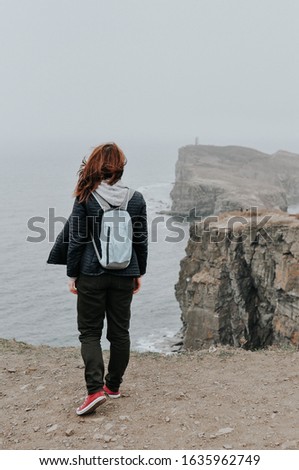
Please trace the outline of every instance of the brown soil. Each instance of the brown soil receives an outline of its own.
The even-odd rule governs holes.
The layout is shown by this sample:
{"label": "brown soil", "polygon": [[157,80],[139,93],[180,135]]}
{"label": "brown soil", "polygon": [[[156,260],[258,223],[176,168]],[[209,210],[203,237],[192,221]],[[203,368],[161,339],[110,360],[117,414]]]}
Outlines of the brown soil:
{"label": "brown soil", "polygon": [[11,449],[190,449],[299,449],[299,430],[298,421],[299,399],[299,372],[298,368],[299,352],[295,350],[271,349],[253,352],[223,347],[215,350],[167,355],[147,353],[132,353],[130,362],[122,388],[123,398],[116,400],[108,400],[91,415],[84,417],[76,417],[75,409],[85,397],[85,389],[82,364],[79,348],[53,348],[45,346],[36,347],[13,341],[0,340],[0,384],[1,408],[0,449]]}

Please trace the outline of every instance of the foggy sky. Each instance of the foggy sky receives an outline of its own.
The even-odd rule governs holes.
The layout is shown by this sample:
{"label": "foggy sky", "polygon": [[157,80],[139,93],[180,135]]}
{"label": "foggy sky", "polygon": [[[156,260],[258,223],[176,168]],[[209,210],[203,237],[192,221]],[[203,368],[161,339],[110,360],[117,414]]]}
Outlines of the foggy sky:
{"label": "foggy sky", "polygon": [[0,124],[2,145],[25,141],[86,141],[167,142],[180,146],[190,143],[198,136],[200,143],[225,145],[240,144],[271,151],[283,148],[299,153],[299,53],[299,2],[292,0],[18,0],[0,0],[1,90]]}

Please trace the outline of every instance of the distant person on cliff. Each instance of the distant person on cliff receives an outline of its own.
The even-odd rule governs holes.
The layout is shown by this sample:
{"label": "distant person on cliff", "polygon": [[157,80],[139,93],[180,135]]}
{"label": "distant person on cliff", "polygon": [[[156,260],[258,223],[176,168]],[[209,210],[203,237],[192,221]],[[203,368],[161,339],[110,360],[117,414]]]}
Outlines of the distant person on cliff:
{"label": "distant person on cliff", "polygon": [[[126,161],[123,151],[114,143],[108,143],[96,147],[87,160],[83,162],[80,168],[78,181],[74,193],[75,199],[73,209],[69,221],[69,243],[67,255],[67,274],[69,278],[68,285],[70,292],[78,295],[77,303],[79,339],[81,343],[81,352],[85,367],[85,378],[88,395],[83,403],[76,411],[77,415],[84,415],[92,412],[106,400],[106,396],[113,398],[120,398],[120,385],[129,361],[130,347],[129,327],[130,319],[130,309],[132,298],[141,288],[141,276],[145,274],[147,261],[147,233],[146,204],[142,194],[127,187],[121,181]],[[101,338],[105,315],[107,320],[107,338],[110,343],[110,355],[107,373],[104,377],[104,364],[101,346]],[[111,263],[112,251],[109,256],[109,251],[113,243],[116,256],[125,257],[122,252],[130,249],[127,263]],[[131,225],[131,236],[129,242],[125,235],[126,224]],[[118,218],[114,219],[115,213]]]}

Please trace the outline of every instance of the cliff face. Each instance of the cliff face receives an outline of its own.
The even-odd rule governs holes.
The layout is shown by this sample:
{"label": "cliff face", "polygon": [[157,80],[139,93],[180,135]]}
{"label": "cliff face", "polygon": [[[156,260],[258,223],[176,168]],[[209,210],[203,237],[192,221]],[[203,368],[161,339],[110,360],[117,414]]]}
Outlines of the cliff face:
{"label": "cliff face", "polygon": [[299,220],[294,217],[276,210],[258,217],[254,214],[244,213],[222,215],[218,221],[208,227],[202,223],[191,226],[190,237],[186,251],[186,257],[182,260],[179,280],[176,286],[176,296],[181,308],[184,327],[184,347],[194,349],[206,348],[214,344],[226,344],[254,349],[266,346],[274,343],[299,345]]}
{"label": "cliff face", "polygon": [[190,145],[180,149],[176,169],[176,179],[174,187],[171,193],[172,201],[172,214],[188,215],[190,210],[195,209],[196,215],[205,216],[212,214],[216,214],[226,211],[237,210],[252,207],[280,209],[286,212],[288,205],[299,202],[299,155],[281,151],[271,155],[249,148],[232,146],[224,147],[197,145]]}

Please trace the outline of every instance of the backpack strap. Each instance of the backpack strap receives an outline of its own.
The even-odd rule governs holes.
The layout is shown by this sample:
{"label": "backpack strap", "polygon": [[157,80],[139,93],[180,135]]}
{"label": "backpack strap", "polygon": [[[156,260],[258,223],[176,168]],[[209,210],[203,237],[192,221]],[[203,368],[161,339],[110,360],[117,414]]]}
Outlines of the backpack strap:
{"label": "backpack strap", "polygon": [[130,187],[128,190],[127,196],[119,208],[123,210],[127,210],[127,207],[129,202],[133,196],[135,192],[135,190],[131,189]]}
{"label": "backpack strap", "polygon": [[111,207],[109,203],[98,193],[96,191],[92,191],[94,192],[92,193],[94,197],[104,212],[110,209]]}
{"label": "backpack strap", "polygon": [[95,242],[93,234],[91,234],[91,237],[95,252],[99,262],[101,262],[101,258]]}

